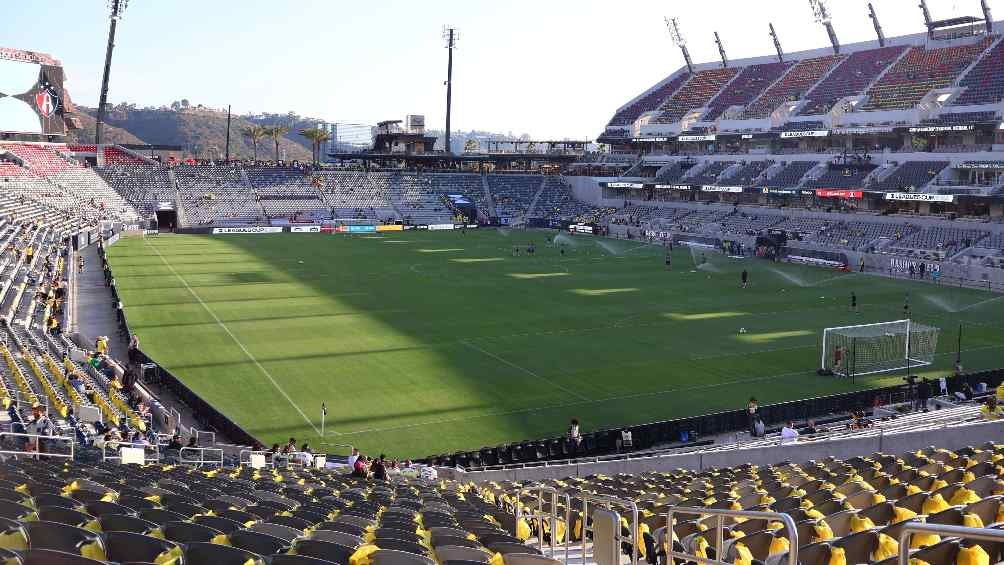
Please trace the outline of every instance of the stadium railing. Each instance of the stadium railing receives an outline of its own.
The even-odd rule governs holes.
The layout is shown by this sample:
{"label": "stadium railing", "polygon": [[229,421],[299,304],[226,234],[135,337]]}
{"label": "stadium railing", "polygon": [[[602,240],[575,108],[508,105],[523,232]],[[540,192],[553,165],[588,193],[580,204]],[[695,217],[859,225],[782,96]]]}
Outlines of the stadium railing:
{"label": "stadium railing", "polygon": [[179,463],[187,465],[192,465],[198,468],[206,466],[212,466],[223,467],[224,463],[224,453],[222,449],[218,448],[188,447],[183,447],[179,452]]}
{"label": "stadium railing", "polygon": [[[76,442],[74,437],[57,436],[10,432],[3,432],[0,437],[5,442],[0,445],[0,456],[7,457],[7,456],[37,459],[44,458],[67,459],[72,461],[75,456],[75,448]],[[17,444],[25,448],[33,445],[33,450],[19,449],[7,449],[6,441],[12,439]]]}
{"label": "stadium railing", "polygon": [[704,564],[727,564],[723,551],[725,518],[733,519],[740,518],[748,520],[765,520],[769,523],[778,522],[784,524],[784,530],[787,535],[790,551],[787,552],[786,559],[788,565],[797,565],[799,544],[797,528],[795,522],[789,514],[785,513],[707,508],[698,508],[679,506],[671,506],[668,510],[666,516],[667,532],[673,532],[675,523],[674,516],[682,514],[701,517],[712,516],[716,518],[714,527],[715,535],[715,559],[702,557],[673,549],[670,543],[667,558],[699,563]]}
{"label": "stadium railing", "polygon": [[[561,492],[552,486],[542,485],[534,485],[516,490],[513,494],[516,502],[513,509],[517,521],[524,517],[522,498],[524,493],[536,495],[530,503],[536,502],[536,511],[531,504],[528,508],[531,514],[531,519],[538,521],[540,535],[537,536],[538,547],[542,553],[548,548],[551,556],[557,555],[558,547],[563,547],[564,555],[563,563],[569,563],[570,536],[566,534],[560,542],[557,541],[558,519],[559,500],[564,500],[564,523],[567,527],[571,519],[571,496],[566,492]],[[545,546],[544,526],[546,521],[550,538]],[[549,495],[546,499],[545,494]]]}

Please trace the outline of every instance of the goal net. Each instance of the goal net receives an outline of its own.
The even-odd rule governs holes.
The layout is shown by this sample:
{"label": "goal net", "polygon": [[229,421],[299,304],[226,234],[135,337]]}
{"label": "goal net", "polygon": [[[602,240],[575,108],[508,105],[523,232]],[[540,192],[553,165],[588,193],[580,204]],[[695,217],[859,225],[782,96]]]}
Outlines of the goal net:
{"label": "goal net", "polygon": [[927,366],[933,362],[940,329],[908,320],[829,328],[824,329],[822,344],[821,368],[830,370],[838,376],[865,375],[893,371],[910,367]]}

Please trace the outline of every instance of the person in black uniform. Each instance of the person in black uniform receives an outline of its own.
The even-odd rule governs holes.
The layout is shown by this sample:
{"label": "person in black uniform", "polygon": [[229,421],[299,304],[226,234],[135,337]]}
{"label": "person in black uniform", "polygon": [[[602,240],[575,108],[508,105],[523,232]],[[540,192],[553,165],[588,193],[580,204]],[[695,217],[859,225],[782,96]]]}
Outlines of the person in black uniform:
{"label": "person in black uniform", "polygon": [[741,274],[741,278],[742,286],[743,289],[747,288],[748,284],[748,279],[749,275],[747,270],[745,269],[744,269]]}
{"label": "person in black uniform", "polygon": [[851,294],[850,300],[851,308],[854,312],[859,312],[856,294],[853,290]]}

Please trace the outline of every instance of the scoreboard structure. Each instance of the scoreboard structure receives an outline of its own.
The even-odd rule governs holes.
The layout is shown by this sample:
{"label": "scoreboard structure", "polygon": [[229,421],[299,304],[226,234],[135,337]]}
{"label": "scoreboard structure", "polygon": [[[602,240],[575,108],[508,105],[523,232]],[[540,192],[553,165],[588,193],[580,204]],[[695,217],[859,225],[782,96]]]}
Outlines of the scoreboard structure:
{"label": "scoreboard structure", "polygon": [[51,136],[64,136],[72,109],[64,88],[64,75],[61,63],[47,54],[0,47],[0,133]]}

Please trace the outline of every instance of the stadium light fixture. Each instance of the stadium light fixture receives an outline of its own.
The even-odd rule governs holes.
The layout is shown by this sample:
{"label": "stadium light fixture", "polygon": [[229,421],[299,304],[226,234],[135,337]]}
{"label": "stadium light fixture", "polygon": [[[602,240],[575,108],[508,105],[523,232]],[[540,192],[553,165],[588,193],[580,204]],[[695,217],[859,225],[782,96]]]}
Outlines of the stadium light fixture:
{"label": "stadium light fixture", "polygon": [[446,47],[448,50],[448,74],[446,82],[447,90],[446,113],[445,138],[445,150],[447,154],[451,154],[451,118],[452,96],[452,80],[453,58],[453,52],[460,37],[460,33],[454,26],[448,25],[444,25],[442,29],[442,36],[446,43]]}
{"label": "stadium light fixture", "polygon": [[103,125],[105,118],[112,57],[116,30],[118,21],[122,18],[124,12],[128,6],[130,0],[107,0],[110,21],[102,81],[96,120],[95,135],[95,144],[102,144]]}
{"label": "stadium light fixture", "polygon": [[690,73],[694,72],[691,58],[686,45],[686,40],[681,30],[678,18],[674,17],[672,18],[664,17],[665,24],[670,35],[672,42],[681,50]]}
{"label": "stadium light fixture", "polygon": [[816,22],[824,25],[831,22],[831,16],[830,16],[826,0],[808,0],[813,11],[814,17]]}

